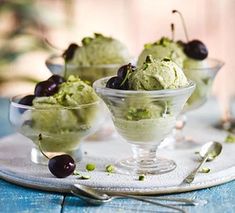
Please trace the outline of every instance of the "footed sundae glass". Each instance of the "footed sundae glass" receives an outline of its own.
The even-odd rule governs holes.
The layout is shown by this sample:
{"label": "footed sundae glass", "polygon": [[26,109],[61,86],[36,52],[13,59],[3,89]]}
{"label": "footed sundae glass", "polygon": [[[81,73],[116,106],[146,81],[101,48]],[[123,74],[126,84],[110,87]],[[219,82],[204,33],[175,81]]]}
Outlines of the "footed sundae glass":
{"label": "footed sundae glass", "polygon": [[93,86],[95,90],[102,98],[108,107],[111,113],[113,122],[118,132],[127,142],[131,144],[133,156],[119,161],[116,166],[118,171],[122,173],[147,174],[159,174],[168,172],[173,170],[177,167],[174,161],[157,157],[156,152],[158,147],[162,140],[170,134],[175,125],[176,118],[193,91],[195,85],[191,80],[188,86],[177,89],[172,89],[148,91],[138,90],[139,91],[131,90],[121,90],[106,88],[106,84],[110,77],[108,77],[95,81]]}
{"label": "footed sundae glass", "polygon": [[61,76],[65,76],[65,71],[67,76],[71,75],[78,76],[82,79],[81,80],[90,82],[92,84],[94,81],[104,77],[110,76],[116,74],[116,73],[118,69],[122,64],[109,64],[86,66],[80,66],[70,63],[65,64],[64,59],[62,56],[56,55],[52,55],[47,59],[45,63],[48,69],[54,74],[60,75]]}
{"label": "footed sundae glass", "polygon": [[[61,76],[65,76],[65,71],[67,76],[71,75],[78,76],[81,80],[90,82],[92,84],[94,81],[107,76],[115,75],[117,71],[123,64],[105,64],[101,65],[85,66],[79,66],[74,64],[70,64],[69,61],[66,65],[62,56],[56,55],[52,55],[45,62],[48,69],[54,74],[60,75]],[[89,139],[94,140],[101,140],[108,137],[112,136],[114,132],[113,133],[114,128],[112,124],[108,119],[108,111],[107,109],[106,115],[107,119],[106,124],[101,127],[96,133],[89,137]]]}
{"label": "footed sundae glass", "polygon": [[103,113],[104,109],[104,105],[102,100],[88,104],[80,105],[76,107],[65,107],[52,105],[44,107],[36,108],[32,106],[23,105],[18,103],[23,96],[16,96],[10,101],[9,119],[13,127],[20,133],[33,141],[34,146],[31,151],[31,159],[34,163],[43,164],[47,164],[48,159],[41,153],[43,152],[47,157],[51,158],[57,155],[68,154],[76,161],[80,161],[82,157],[81,147],[81,141],[88,136],[95,132],[99,126],[103,123],[104,119]]}
{"label": "footed sundae glass", "polygon": [[175,128],[173,131],[173,136],[169,137],[162,143],[162,147],[179,148],[191,148],[200,145],[197,141],[195,141],[189,136],[185,136],[183,133],[183,129],[186,124],[187,120],[186,113],[196,109],[204,105],[208,99],[212,86],[214,78],[215,80],[216,75],[221,68],[224,64],[221,60],[215,59],[210,58],[206,59],[202,67],[197,67],[196,64],[190,64],[190,68],[184,68],[184,72],[187,78],[192,80],[196,83],[196,87],[190,98],[188,100],[182,112],[178,118],[176,124]]}

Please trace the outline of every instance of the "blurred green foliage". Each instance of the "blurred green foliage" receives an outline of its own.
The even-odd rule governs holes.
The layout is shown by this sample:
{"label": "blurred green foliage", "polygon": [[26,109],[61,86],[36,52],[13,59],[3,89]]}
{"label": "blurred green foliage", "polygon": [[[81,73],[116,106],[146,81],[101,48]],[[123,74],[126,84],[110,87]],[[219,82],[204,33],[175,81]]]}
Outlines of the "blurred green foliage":
{"label": "blurred green foliage", "polygon": [[8,32],[0,32],[0,39],[4,42],[1,42],[0,49],[0,72],[1,70],[1,66],[15,61],[21,54],[39,49],[48,50],[48,48],[41,37],[40,38],[40,33],[45,35],[47,33],[48,27],[40,18],[38,8],[35,1],[31,0],[8,0],[4,1],[0,1],[0,14],[3,20],[9,25],[7,31]]}

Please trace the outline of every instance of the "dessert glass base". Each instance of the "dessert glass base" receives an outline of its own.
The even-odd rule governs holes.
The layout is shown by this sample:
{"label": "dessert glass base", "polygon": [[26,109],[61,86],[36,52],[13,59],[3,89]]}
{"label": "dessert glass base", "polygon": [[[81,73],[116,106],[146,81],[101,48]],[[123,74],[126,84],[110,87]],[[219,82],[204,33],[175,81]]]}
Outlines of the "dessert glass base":
{"label": "dessert glass base", "polygon": [[173,129],[172,134],[165,139],[161,144],[159,148],[174,149],[189,149],[197,147],[201,145],[201,144],[194,140],[193,137],[192,137],[188,135],[186,136],[183,131],[185,124],[186,126],[187,118],[185,114],[183,114],[179,116],[176,122],[175,128]]}
{"label": "dessert glass base", "polygon": [[[70,152],[44,152],[44,153],[47,157],[52,158],[52,157],[64,154],[68,154],[69,155],[73,158],[75,162],[77,162],[81,161],[82,157],[82,152],[80,148],[77,149]],[[41,152],[38,148],[34,147],[31,150],[31,160],[32,162],[37,164],[48,165],[48,160]]]}
{"label": "dessert glass base", "polygon": [[[45,63],[47,67],[51,72],[53,74],[64,76],[66,70],[66,76],[70,75],[79,76],[82,80],[90,82],[91,85],[94,81],[107,76],[115,75],[117,71],[123,64],[108,64],[88,66],[79,66],[74,64],[70,64],[64,65],[64,58],[60,55],[51,55],[46,61]],[[111,123],[111,119],[108,116],[104,115],[106,116],[106,120],[102,126],[93,134],[86,139],[88,141],[101,141],[109,139],[117,137],[116,136],[116,132],[114,127]]]}
{"label": "dessert glass base", "polygon": [[175,131],[179,131],[174,129],[172,135],[168,136],[161,144],[159,147],[160,148],[172,150],[177,149],[190,149],[201,146],[202,145],[191,137],[189,136],[185,136],[180,133],[182,137],[176,136],[177,132],[176,134]]}
{"label": "dessert glass base", "polygon": [[194,91],[189,99],[185,105],[182,113],[178,118],[174,129],[171,136],[166,139],[161,145],[162,148],[175,149],[186,149],[198,147],[200,143],[196,141],[191,137],[184,133],[184,128],[187,122],[187,118],[185,114],[190,111],[192,111],[199,108],[205,104],[210,94],[211,88],[215,77],[218,72],[224,64],[223,62],[216,59],[209,58],[205,60],[205,64],[201,67],[193,67],[193,65],[189,68],[184,68],[184,71],[187,78],[192,80],[196,83],[196,87]]}
{"label": "dessert glass base", "polygon": [[161,174],[169,172],[175,169],[176,168],[176,164],[173,160],[169,160],[164,158],[161,158],[157,157],[156,152],[157,148],[156,146],[150,147],[143,147],[136,145],[132,145],[133,157],[131,157],[121,160],[118,162],[116,164],[117,171],[120,173],[127,174]]}
{"label": "dessert glass base", "polygon": [[[55,107],[54,105],[35,108],[36,107],[19,104],[19,100],[21,100],[22,96],[16,96],[11,101],[9,109],[9,120],[13,127],[20,133],[29,139],[30,139],[34,146],[31,152],[31,161],[38,164],[47,164],[48,160],[46,157],[50,159],[55,156],[63,154],[70,155],[76,162],[80,161],[82,157],[81,144],[86,138],[94,133],[102,124],[104,120],[105,109],[103,101],[100,98],[98,101],[88,104],[79,105],[74,107]],[[42,151],[45,155],[43,157]]]}
{"label": "dessert glass base", "polygon": [[174,161],[158,158],[156,154],[159,145],[171,132],[175,124],[176,119],[190,95],[191,95],[196,85],[191,80],[187,86],[178,89],[170,90],[154,90],[150,91],[142,90],[124,90],[110,89],[105,86],[110,77],[97,80],[93,85],[96,91],[102,98],[107,105],[112,115],[112,119],[118,133],[127,143],[131,144],[132,150],[132,156],[117,162],[116,167],[117,172],[127,174],[160,174],[170,172],[176,168]]}

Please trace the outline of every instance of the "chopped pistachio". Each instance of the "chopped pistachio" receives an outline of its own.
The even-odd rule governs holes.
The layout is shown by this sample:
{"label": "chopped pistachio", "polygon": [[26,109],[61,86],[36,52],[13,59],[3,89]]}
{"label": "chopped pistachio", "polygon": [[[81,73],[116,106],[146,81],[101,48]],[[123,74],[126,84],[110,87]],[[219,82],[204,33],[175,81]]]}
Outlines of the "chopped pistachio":
{"label": "chopped pistachio", "polygon": [[82,39],[82,44],[85,46],[89,44],[90,44],[93,39],[94,38],[88,37],[86,37]]}
{"label": "chopped pistachio", "polygon": [[78,91],[82,91],[83,90],[85,86],[83,85],[79,85],[77,88]]}
{"label": "chopped pistachio", "polygon": [[87,171],[91,171],[95,170],[96,166],[97,165],[93,164],[90,163],[86,165],[86,169]]}
{"label": "chopped pistachio", "polygon": [[80,176],[81,174],[77,171],[75,170],[73,173],[73,175]]}
{"label": "chopped pistachio", "polygon": [[91,82],[86,80],[83,80],[85,83],[91,86]]}
{"label": "chopped pistachio", "polygon": [[216,150],[214,150],[209,153],[209,158],[213,159],[217,157],[218,154],[217,154]]}
{"label": "chopped pistachio", "polygon": [[148,63],[144,63],[143,66],[143,70],[146,70],[148,67]]}
{"label": "chopped pistachio", "polygon": [[111,173],[115,172],[115,167],[114,166],[110,164],[111,165],[107,165],[106,168],[106,172]]}
{"label": "chopped pistachio", "polygon": [[210,172],[210,168],[204,167],[199,171],[202,173],[209,173]]}
{"label": "chopped pistachio", "polygon": [[127,113],[126,117],[128,120],[132,120],[137,121],[143,119],[147,119],[151,118],[151,111],[150,113],[149,109],[142,109],[138,108],[130,107]]}
{"label": "chopped pistachio", "polygon": [[152,44],[150,43],[148,43],[144,45],[145,50],[146,49],[150,49],[152,46]]}
{"label": "chopped pistachio", "polygon": [[201,80],[205,83],[204,84],[208,85],[210,82],[211,78],[205,78]]}
{"label": "chopped pistachio", "polygon": [[94,33],[94,35],[96,38],[103,37],[105,37],[100,33]]}
{"label": "chopped pistachio", "polygon": [[229,133],[226,138],[225,141],[227,143],[235,143],[235,135],[230,133]]}
{"label": "chopped pistachio", "polygon": [[87,180],[91,178],[89,175],[82,175],[79,179]]}
{"label": "chopped pistachio", "polygon": [[139,176],[138,180],[140,181],[144,181],[145,177],[145,175],[143,174]]}

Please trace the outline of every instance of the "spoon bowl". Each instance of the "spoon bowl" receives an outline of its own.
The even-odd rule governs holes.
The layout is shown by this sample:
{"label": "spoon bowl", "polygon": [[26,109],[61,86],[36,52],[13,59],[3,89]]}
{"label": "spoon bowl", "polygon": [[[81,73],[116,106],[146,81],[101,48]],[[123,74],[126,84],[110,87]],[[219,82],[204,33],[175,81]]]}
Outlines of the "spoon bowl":
{"label": "spoon bowl", "polygon": [[77,197],[78,197],[88,203],[93,205],[100,206],[98,205],[103,205],[105,203],[109,202],[115,198],[101,199],[93,198],[89,196],[85,195],[83,195],[74,190],[71,190],[71,193]]}
{"label": "spoon bowl", "polygon": [[102,192],[91,187],[79,184],[74,184],[74,190],[85,196],[89,196],[90,198],[102,200],[106,200],[110,198],[110,196]]}
{"label": "spoon bowl", "polygon": [[[205,200],[198,200],[182,198],[159,197],[153,196],[137,196],[124,194],[120,193],[113,195],[109,195],[102,192],[91,187],[83,185],[78,184],[74,184],[74,189],[70,191],[74,195],[91,204],[96,205],[101,205],[108,202],[112,201],[113,199],[120,198],[129,198],[156,205],[177,210],[181,212],[185,211],[179,208],[175,207],[174,206],[174,205],[195,206],[200,205],[204,205],[208,202]],[[159,201],[170,201],[174,203],[171,205],[163,204],[149,199],[153,199]]]}
{"label": "spoon bowl", "polygon": [[209,142],[203,145],[200,150],[199,154],[201,158],[204,158],[208,153],[208,156],[207,161],[211,161],[215,159],[221,152],[222,150],[222,145],[218,142],[213,141]]}
{"label": "spoon bowl", "polygon": [[222,145],[218,142],[212,141],[203,145],[200,150],[199,154],[201,157],[201,161],[199,165],[184,179],[182,183],[186,183],[189,184],[193,182],[196,175],[202,166],[206,161],[211,161],[215,159],[221,152],[222,150]]}

